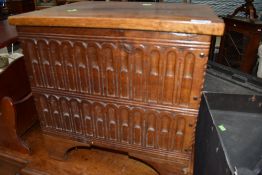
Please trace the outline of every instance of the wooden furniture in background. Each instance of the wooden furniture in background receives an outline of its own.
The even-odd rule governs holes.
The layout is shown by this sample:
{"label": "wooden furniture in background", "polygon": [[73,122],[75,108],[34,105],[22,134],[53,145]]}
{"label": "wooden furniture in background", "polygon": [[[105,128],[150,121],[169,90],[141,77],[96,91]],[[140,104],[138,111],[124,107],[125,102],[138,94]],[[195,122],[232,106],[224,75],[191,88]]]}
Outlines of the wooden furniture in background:
{"label": "wooden furniture in background", "polygon": [[13,26],[9,25],[8,21],[7,20],[4,20],[0,21],[0,48],[2,48],[10,45],[18,40],[17,32],[15,26]]}
{"label": "wooden furniture in background", "polygon": [[161,174],[191,174],[192,168],[194,137],[195,128],[209,49],[211,35],[222,35],[224,23],[214,15],[211,9],[206,6],[196,5],[156,3],[112,2],[79,2],[64,6],[51,8],[32,13],[10,17],[9,22],[17,26],[19,37],[25,54],[27,69],[41,124],[47,148],[51,157],[63,160],[68,149],[81,145],[91,146],[93,145],[125,152],[151,165]]}
{"label": "wooden furniture in background", "polygon": [[[19,59],[14,61],[6,68],[0,72],[0,133],[0,146],[9,148],[20,152],[27,153],[29,152],[29,147],[25,144],[23,142],[20,137],[35,123],[37,119],[32,97],[29,83],[25,68],[23,57]],[[14,26],[10,26],[6,20],[4,21],[0,21],[0,27],[1,31],[0,36],[0,48],[5,47],[17,41],[17,34],[16,30]]]}
{"label": "wooden furniture in background", "polygon": [[258,18],[258,16],[255,8],[253,4],[253,1],[255,0],[245,0],[245,2],[247,3],[243,4],[235,9],[232,15],[229,16],[232,17],[236,16],[239,12],[243,12],[245,14],[246,18],[252,19],[253,20],[254,18]]}
{"label": "wooden furniture in background", "polygon": [[25,69],[24,61],[23,58],[19,58],[12,62],[4,71],[0,73],[0,133],[0,146],[4,147],[23,153],[30,153],[30,147],[22,141],[21,137],[37,120],[37,118],[33,100],[27,75]]}
{"label": "wooden furniture in background", "polygon": [[35,7],[34,0],[8,0],[7,3],[8,10],[10,14],[18,14],[27,12],[32,11],[36,10],[35,9]]}
{"label": "wooden furniture in background", "polygon": [[240,17],[224,17],[225,25],[225,33],[222,38],[218,57],[217,62],[240,70],[247,73],[251,73],[254,66],[255,66],[257,59],[257,50],[261,39],[262,29],[262,21],[256,20],[252,20]]}

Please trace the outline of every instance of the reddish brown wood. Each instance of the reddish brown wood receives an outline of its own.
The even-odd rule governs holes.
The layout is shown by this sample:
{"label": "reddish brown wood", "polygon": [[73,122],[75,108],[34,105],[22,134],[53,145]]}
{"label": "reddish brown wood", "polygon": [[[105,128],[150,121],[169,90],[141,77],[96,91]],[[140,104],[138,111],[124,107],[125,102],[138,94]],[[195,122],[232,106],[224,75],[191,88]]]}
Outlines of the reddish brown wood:
{"label": "reddish brown wood", "polygon": [[[23,154],[4,148],[0,148],[0,174],[7,175],[21,174],[22,175],[54,175],[52,174],[73,175],[77,174],[86,175],[99,175],[103,174],[112,175],[132,175],[136,174],[147,175],[157,175],[157,172],[155,171],[147,165],[137,160],[129,158],[126,154],[121,154],[117,151],[110,151],[102,149],[95,148],[89,149],[82,147],[75,148],[68,151],[67,157],[67,161],[62,161],[50,158],[47,151],[44,146],[43,146],[46,140],[42,137],[42,133],[38,126],[33,128],[22,138],[32,147],[33,154]],[[55,149],[57,147],[56,143],[62,139],[61,139],[51,141],[50,145]],[[68,142],[68,140],[63,140]]]}
{"label": "reddish brown wood", "polygon": [[0,109],[1,113],[0,117],[1,117],[0,123],[0,127],[1,131],[3,134],[0,135],[0,141],[1,139],[0,146],[4,146],[14,150],[16,150],[23,153],[29,153],[29,148],[20,138],[17,132],[16,127],[17,129],[16,123],[17,123],[16,119],[16,115],[15,108],[13,104],[12,99],[8,98],[9,97],[5,97],[1,99],[1,107]]}
{"label": "reddish brown wood", "polygon": [[232,55],[228,55],[226,50],[225,43],[228,40],[232,40],[227,36],[232,32],[236,32],[242,34],[243,34],[243,36],[247,38],[245,43],[243,47],[243,51],[238,66],[240,70],[247,73],[251,73],[253,68],[255,65],[257,61],[257,50],[259,45],[262,32],[262,22],[258,20],[254,20],[252,21],[248,19],[244,18],[236,17],[233,18],[227,17],[224,18],[225,22],[225,33],[222,38],[218,57],[217,62],[227,65],[228,65],[227,61],[224,59],[227,58],[229,62],[236,58],[232,58],[231,59]]}
{"label": "reddish brown wood", "polygon": [[3,134],[0,134],[0,146],[5,147],[24,153],[29,153],[29,147],[19,138],[37,121],[36,112],[33,103],[33,99],[30,90],[29,84],[25,70],[23,58],[19,58],[19,59],[15,61],[7,68],[0,75],[0,128],[0,132]]}
{"label": "reddish brown wood", "polygon": [[25,167],[28,162],[27,160],[18,157],[17,154],[15,156],[9,153],[4,153],[2,148],[0,151],[0,174],[7,175],[13,175],[19,173],[21,169]]}
{"label": "reddish brown wood", "polygon": [[[68,155],[67,156],[68,150],[69,152],[71,148],[83,146],[87,147],[91,146],[88,144],[84,144],[80,142],[75,141],[67,139],[55,137],[51,135],[48,135],[44,134],[43,136],[45,144],[47,148],[51,148],[53,149],[48,149],[48,153],[51,158],[53,158],[57,160],[63,160],[67,159]],[[55,148],[54,146],[55,144]]]}

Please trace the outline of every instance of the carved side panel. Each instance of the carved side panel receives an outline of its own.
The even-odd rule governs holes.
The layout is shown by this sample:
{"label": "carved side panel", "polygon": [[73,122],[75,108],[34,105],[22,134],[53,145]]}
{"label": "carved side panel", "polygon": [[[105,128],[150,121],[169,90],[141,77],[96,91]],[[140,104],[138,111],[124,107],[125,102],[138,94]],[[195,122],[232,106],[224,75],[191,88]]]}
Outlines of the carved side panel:
{"label": "carved side panel", "polygon": [[195,141],[195,131],[196,127],[197,117],[188,117],[182,116],[186,118],[186,124],[187,122],[185,129],[185,136],[186,136],[184,140],[183,147],[183,151],[192,151],[192,145],[194,145]]}
{"label": "carved side panel", "polygon": [[37,52],[37,46],[34,39],[23,40],[24,45],[25,55],[26,53],[28,58],[26,61],[28,71],[31,75],[29,76],[31,77],[30,82],[32,86],[34,86],[43,87],[44,85],[43,75],[41,71],[40,62],[41,62],[38,57]]}
{"label": "carved side panel", "polygon": [[[195,58],[194,68],[192,73],[193,77],[191,81],[192,81],[192,86],[191,90],[190,95],[189,107],[192,108],[198,109],[200,104],[201,96],[201,91],[203,87],[204,83],[206,66],[207,66],[207,62],[209,51],[210,50],[204,49],[200,50],[200,49],[198,50],[194,50],[194,54]],[[201,54],[205,56],[201,58]]]}

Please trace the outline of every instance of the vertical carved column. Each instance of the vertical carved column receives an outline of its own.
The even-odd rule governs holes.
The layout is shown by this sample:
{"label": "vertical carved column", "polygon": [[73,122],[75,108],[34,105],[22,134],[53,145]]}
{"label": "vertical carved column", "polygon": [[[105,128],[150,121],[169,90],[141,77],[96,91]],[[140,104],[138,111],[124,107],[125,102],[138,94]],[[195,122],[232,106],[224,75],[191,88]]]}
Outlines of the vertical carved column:
{"label": "vertical carved column", "polygon": [[64,74],[65,74],[64,65],[63,59],[60,52],[60,43],[61,42],[52,40],[52,41],[49,42],[49,50],[52,63],[53,66],[54,76],[56,87],[58,89],[65,90],[66,86],[66,82]]}
{"label": "vertical carved column", "polygon": [[95,94],[102,95],[102,88],[101,79],[101,75],[100,70],[101,72],[101,66],[99,58],[99,54],[100,48],[98,44],[96,43],[92,44],[89,44],[87,50],[88,57],[90,64],[90,71],[91,79],[92,89],[92,93]]}
{"label": "vertical carved column", "polygon": [[157,116],[152,112],[153,113],[148,112],[150,113],[146,114],[146,119],[145,123],[146,123],[145,127],[146,133],[146,139],[145,137],[146,143],[146,147],[150,147],[155,148],[158,146],[157,143],[157,122],[156,124],[157,120]]}
{"label": "vertical carved column", "polygon": [[159,90],[161,86],[159,85],[160,83],[160,74],[161,70],[160,69],[162,65],[160,58],[160,54],[158,50],[154,50],[150,52],[149,60],[150,69],[149,67],[148,84],[148,91],[147,89],[148,96],[148,100],[149,102],[153,102],[157,103],[159,100]]}
{"label": "vertical carved column", "polygon": [[80,42],[76,42],[74,45],[74,53],[76,61],[77,73],[77,79],[78,85],[80,92],[86,93],[90,93],[91,85],[90,87],[90,82],[89,65],[90,64],[89,61],[90,61],[87,56],[89,56],[86,54],[87,48],[85,47],[87,47],[85,43]]}
{"label": "vertical carved column", "polygon": [[142,50],[140,49],[136,49],[133,54],[133,74],[132,85],[133,99],[136,100],[142,101],[143,100],[144,80],[143,75],[144,77],[144,54]]}
{"label": "vertical carved column", "polygon": [[118,135],[118,120],[117,115],[118,111],[117,108],[112,105],[108,105],[106,108],[107,112],[107,124],[108,132],[107,130],[108,139],[111,140],[117,141],[119,140]]}
{"label": "vertical carved column", "polygon": [[119,112],[119,118],[120,134],[121,142],[126,143],[131,143],[131,137],[132,131],[129,130],[133,128],[130,127],[131,120],[130,122],[130,110],[126,107],[120,107]]}
{"label": "vertical carved column", "polygon": [[185,56],[184,61],[185,59],[183,74],[181,89],[180,102],[181,104],[189,106],[191,91],[192,87],[193,71],[194,73],[195,56],[191,53],[187,53]]}
{"label": "vertical carved column", "polygon": [[164,104],[173,104],[173,99],[177,97],[174,96],[176,95],[174,89],[175,91],[175,86],[177,82],[175,81],[176,69],[176,65],[177,61],[176,60],[177,58],[175,50],[171,49],[173,50],[168,50],[168,52],[166,54],[165,70],[163,80],[164,78],[163,87],[163,95],[162,100]]}
{"label": "vertical carved column", "polygon": [[72,43],[68,41],[65,41],[61,43],[61,55],[63,59],[64,65],[65,74],[64,74],[66,82],[66,84],[65,85],[67,90],[73,91],[77,91],[77,81],[76,76],[75,65],[76,59],[74,53],[73,55]]}
{"label": "vertical carved column", "polygon": [[132,91],[130,93],[131,88],[130,87],[131,78],[130,80],[131,73],[130,68],[131,67],[129,59],[129,54],[123,49],[121,49],[120,52],[120,58],[119,71],[119,82],[118,80],[119,86],[119,94],[120,98],[127,98],[127,100],[130,96],[130,94]]}

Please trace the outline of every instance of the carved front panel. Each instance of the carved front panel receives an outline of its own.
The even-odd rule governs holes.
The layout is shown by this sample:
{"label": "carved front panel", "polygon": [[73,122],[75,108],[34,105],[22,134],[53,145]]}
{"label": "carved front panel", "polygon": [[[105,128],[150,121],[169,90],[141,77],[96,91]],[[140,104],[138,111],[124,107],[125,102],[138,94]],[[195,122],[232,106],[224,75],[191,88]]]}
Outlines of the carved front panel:
{"label": "carved front panel", "polygon": [[[129,37],[128,31],[124,32],[125,37],[120,37],[116,30],[109,36],[105,37],[101,36],[97,33],[91,37],[89,33],[85,35],[77,36],[69,33],[62,35],[50,33],[46,33],[44,37],[23,33],[21,39],[27,59],[27,65],[32,87],[45,88],[68,92],[74,92],[88,94],[96,96],[126,99],[138,102],[163,105],[164,106],[179,106],[197,109],[200,101],[200,92],[202,87],[205,68],[207,59],[209,42],[201,42],[201,36],[195,35],[164,34],[151,32],[153,37],[156,34],[157,38],[150,38],[147,36],[143,36],[146,32],[139,32],[137,36]],[[206,56],[202,59],[201,54]],[[101,32],[107,32],[107,30]]]}
{"label": "carved front panel", "polygon": [[114,143],[119,143],[125,145],[137,146],[145,148],[160,149],[168,151],[178,150],[183,151],[190,151],[194,140],[194,133],[196,118],[195,116],[182,114],[181,112],[173,112],[162,110],[148,108],[144,106],[133,106],[129,105],[112,103],[104,101],[96,101],[85,99],[66,97],[58,95],[47,95],[35,94],[35,100],[43,130],[60,131],[67,135],[74,135],[86,142],[86,138],[89,138],[88,143],[95,139],[105,140]]}
{"label": "carved front panel", "polygon": [[210,41],[210,36],[191,34],[125,30],[45,27],[22,27],[18,29],[26,60],[26,65],[42,128],[45,134],[50,134],[73,140],[122,151],[141,156],[150,156],[158,162],[158,158],[173,167],[174,162],[180,166],[175,165],[180,173],[183,166],[183,173],[189,165],[193,148],[196,119],[204,77]]}

